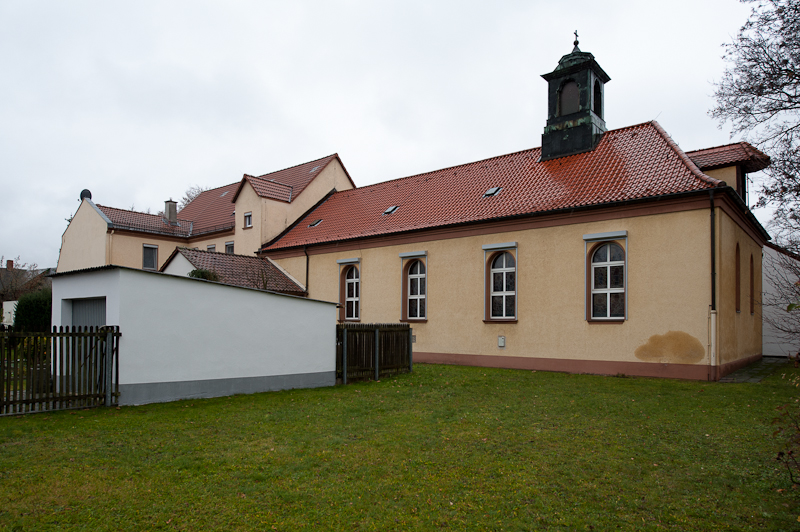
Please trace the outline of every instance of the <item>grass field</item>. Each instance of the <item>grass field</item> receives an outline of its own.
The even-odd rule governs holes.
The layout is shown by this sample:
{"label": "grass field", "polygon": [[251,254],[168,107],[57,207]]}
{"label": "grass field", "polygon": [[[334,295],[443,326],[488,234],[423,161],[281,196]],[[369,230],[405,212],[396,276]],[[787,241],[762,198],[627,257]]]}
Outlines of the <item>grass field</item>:
{"label": "grass field", "polygon": [[797,393],[778,372],[760,384],[721,384],[416,364],[414,373],[380,382],[165,404],[0,418],[0,530],[461,530],[799,530],[798,493],[774,459],[779,443],[772,437],[775,408]]}

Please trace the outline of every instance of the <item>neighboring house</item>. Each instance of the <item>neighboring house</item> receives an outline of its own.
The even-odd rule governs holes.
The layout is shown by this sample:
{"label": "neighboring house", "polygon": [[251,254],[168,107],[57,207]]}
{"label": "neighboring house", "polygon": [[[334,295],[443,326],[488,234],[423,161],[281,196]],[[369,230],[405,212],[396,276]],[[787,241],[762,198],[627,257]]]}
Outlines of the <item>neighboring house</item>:
{"label": "neighboring house", "polygon": [[800,289],[796,285],[800,280],[800,256],[771,243],[766,243],[764,248],[763,303],[761,310],[763,318],[763,356],[778,356],[782,357],[797,356],[800,349],[800,309],[789,313],[786,309],[789,304],[800,301]]}
{"label": "neighboring house", "polygon": [[269,259],[264,260],[257,257],[206,251],[186,248],[176,248],[161,268],[162,272],[175,275],[187,276],[192,270],[208,270],[216,273],[221,283],[237,286],[266,290],[299,296],[306,296],[305,290],[302,285],[279,266]]}
{"label": "neighboring house", "polygon": [[63,235],[57,271],[61,272],[112,264],[158,271],[176,247],[195,247],[211,251],[231,253],[255,253],[262,243],[282,232],[299,216],[332,192],[355,187],[338,155],[334,154],[320,159],[258,177],[245,174],[241,181],[201,193],[178,213],[175,201],[166,201],[164,215],[155,215],[94,204],[89,190],[81,193],[81,204]]}
{"label": "neighboring house", "polygon": [[416,337],[414,361],[502,367],[714,380],[761,357],[762,321],[755,311],[761,289],[761,249],[770,237],[747,208],[744,173],[763,168],[769,161],[746,143],[693,152],[703,170],[654,121],[606,132],[604,117],[604,84],[610,80],[591,55],[576,48],[544,77],[548,83],[548,118],[540,147],[334,194],[299,219],[289,230],[261,246],[261,255],[272,259],[305,284],[310,298],[340,302],[339,319],[346,322],[411,322]]}
{"label": "neighboring house", "polygon": [[51,273],[52,269],[48,268],[41,269],[33,268],[23,268],[15,267],[13,260],[7,260],[5,269],[0,269],[0,302],[7,301],[15,301],[25,294],[39,290],[43,288],[47,288],[51,286],[51,279],[47,276]]}

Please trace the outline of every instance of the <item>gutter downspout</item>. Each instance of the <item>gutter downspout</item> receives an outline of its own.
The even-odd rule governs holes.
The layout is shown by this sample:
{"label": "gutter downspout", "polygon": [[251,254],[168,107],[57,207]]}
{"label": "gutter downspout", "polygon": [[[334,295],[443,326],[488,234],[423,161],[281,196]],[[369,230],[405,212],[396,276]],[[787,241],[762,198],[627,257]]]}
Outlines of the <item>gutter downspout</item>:
{"label": "gutter downspout", "polygon": [[303,248],[304,253],[306,257],[306,265],[305,272],[306,276],[305,281],[305,286],[306,294],[309,294],[309,256],[307,252],[307,245],[304,245]]}
{"label": "gutter downspout", "polygon": [[716,340],[717,326],[716,289],[716,234],[714,189],[710,189],[710,212],[711,272],[711,294],[710,317],[709,380],[713,381],[717,380]]}

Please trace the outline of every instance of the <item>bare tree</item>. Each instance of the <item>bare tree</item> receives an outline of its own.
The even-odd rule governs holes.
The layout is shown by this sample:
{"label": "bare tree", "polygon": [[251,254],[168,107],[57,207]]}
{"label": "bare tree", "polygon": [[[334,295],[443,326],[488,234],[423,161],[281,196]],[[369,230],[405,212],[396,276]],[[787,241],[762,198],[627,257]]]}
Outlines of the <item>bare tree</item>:
{"label": "bare tree", "polygon": [[193,185],[188,188],[179,202],[178,206],[178,210],[182,210],[184,208],[193,200],[203,192],[210,189],[209,188],[205,188],[199,185]]}
{"label": "bare tree", "polygon": [[[783,245],[795,251],[800,251],[800,244],[796,236],[800,229],[800,218],[797,207],[800,202],[800,0],[761,0],[754,7],[748,20],[740,29],[733,42],[725,44],[724,60],[729,64],[722,79],[716,86],[715,96],[717,104],[709,114],[720,121],[720,126],[729,121],[732,125],[732,135],[738,134],[771,156],[772,162],[762,182],[757,206],[772,205],[776,210],[772,229]],[[748,3],[755,0],[741,0]]]}
{"label": "bare tree", "polygon": [[38,288],[37,278],[41,277],[41,272],[38,271],[35,263],[30,265],[21,261],[19,256],[11,261],[13,264],[11,268],[7,267],[7,262],[4,256],[0,258],[0,301],[16,301],[22,294],[32,290]]}

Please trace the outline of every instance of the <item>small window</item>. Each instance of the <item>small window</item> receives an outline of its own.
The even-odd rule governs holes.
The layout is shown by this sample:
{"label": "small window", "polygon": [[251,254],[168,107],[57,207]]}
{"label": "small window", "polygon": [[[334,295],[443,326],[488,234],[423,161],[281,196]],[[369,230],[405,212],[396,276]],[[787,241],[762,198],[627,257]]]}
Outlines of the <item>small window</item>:
{"label": "small window", "polygon": [[394,213],[400,207],[398,206],[392,206],[388,208],[383,212],[383,215],[388,215]]}
{"label": "small window", "polygon": [[225,253],[229,254],[233,254],[234,252],[234,242],[226,242],[225,245]]}
{"label": "small window", "polygon": [[502,189],[502,187],[494,187],[489,189],[484,193],[483,197],[489,197],[497,195]]}
{"label": "small window", "polygon": [[344,292],[345,320],[358,320],[360,316],[360,281],[358,268],[355,266],[349,266],[345,272],[345,290]]}
{"label": "small window", "polygon": [[625,318],[625,257],[623,249],[617,243],[605,243],[598,246],[592,255],[591,264],[591,296],[590,300],[591,318],[600,320],[609,319],[621,320]]}
{"label": "small window", "polygon": [[408,268],[407,281],[406,305],[407,313],[407,319],[412,320],[426,319],[426,268],[424,262],[418,259],[411,262]]}
{"label": "small window", "polygon": [[307,226],[309,227],[309,228],[318,226],[322,221],[322,219],[317,219]]}
{"label": "small window", "polygon": [[158,258],[158,246],[143,244],[143,269],[148,270],[157,270]]}
{"label": "small window", "polygon": [[490,298],[489,302],[491,319],[516,319],[516,262],[512,253],[506,251],[495,255],[491,263],[489,282],[489,292]]}
{"label": "small window", "polygon": [[252,214],[253,213],[249,212],[244,214],[244,228],[248,228],[252,227]]}
{"label": "small window", "polygon": [[207,247],[207,251],[211,252],[215,252],[216,250],[216,246],[214,245],[208,245]]}

